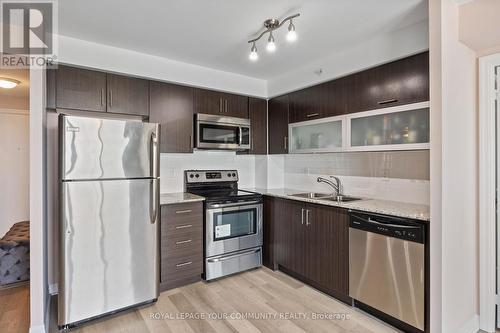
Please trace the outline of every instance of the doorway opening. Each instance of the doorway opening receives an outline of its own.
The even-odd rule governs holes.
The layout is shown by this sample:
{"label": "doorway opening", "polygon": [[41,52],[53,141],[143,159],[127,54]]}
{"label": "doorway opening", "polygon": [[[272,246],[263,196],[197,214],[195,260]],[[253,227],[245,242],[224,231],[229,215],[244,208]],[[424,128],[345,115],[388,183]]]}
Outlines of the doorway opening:
{"label": "doorway opening", "polygon": [[[29,130],[30,126],[29,117],[29,69],[2,69],[0,71],[0,236],[0,297],[4,311],[0,312],[0,327],[5,328],[9,331],[29,331],[30,291],[29,283],[30,277],[30,234],[29,155]],[[12,318],[13,313],[17,318]]]}

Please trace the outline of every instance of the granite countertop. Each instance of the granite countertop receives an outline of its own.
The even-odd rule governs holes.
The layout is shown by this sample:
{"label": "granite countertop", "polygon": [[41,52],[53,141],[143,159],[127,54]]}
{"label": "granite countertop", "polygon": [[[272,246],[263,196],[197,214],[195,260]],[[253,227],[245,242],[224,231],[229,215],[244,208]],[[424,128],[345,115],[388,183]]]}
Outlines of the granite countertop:
{"label": "granite countertop", "polygon": [[168,193],[160,194],[160,205],[178,204],[181,203],[197,202],[206,200],[205,199],[205,198],[200,196],[184,192],[181,192],[177,193]]}
{"label": "granite countertop", "polygon": [[345,208],[349,209],[395,216],[426,221],[430,221],[430,210],[428,205],[416,204],[367,198],[363,198],[362,200],[340,203],[333,201],[305,198],[291,196],[291,194],[309,192],[304,190],[284,189],[264,189],[254,188],[252,189],[243,189],[245,190],[276,197],[319,204]]}

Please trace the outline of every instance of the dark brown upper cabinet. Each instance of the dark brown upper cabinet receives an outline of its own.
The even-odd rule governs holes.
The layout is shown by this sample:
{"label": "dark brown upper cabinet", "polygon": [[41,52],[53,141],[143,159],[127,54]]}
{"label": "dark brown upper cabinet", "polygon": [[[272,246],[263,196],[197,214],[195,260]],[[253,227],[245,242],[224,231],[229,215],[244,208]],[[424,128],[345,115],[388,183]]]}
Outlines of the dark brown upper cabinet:
{"label": "dark brown upper cabinet", "polygon": [[150,114],[149,121],[161,124],[160,149],[161,153],[191,153],[193,150],[193,99],[194,89],[190,87],[152,81],[150,84]]}
{"label": "dark brown upper cabinet", "polygon": [[349,92],[353,87],[349,79],[346,77],[321,84],[298,91],[289,94],[290,98],[290,123],[342,115],[346,113],[346,101]]}
{"label": "dark brown upper cabinet", "polygon": [[209,90],[203,89],[195,89],[194,98],[194,105],[195,113],[201,113],[243,118],[248,118],[248,97],[244,96]]}
{"label": "dark brown upper cabinet", "polygon": [[327,85],[325,84],[320,84],[289,94],[290,107],[289,112],[289,117],[291,123],[322,118],[329,116],[329,105]]}
{"label": "dark brown upper cabinet", "polygon": [[147,117],[149,114],[149,81],[147,80],[124,76],[121,75],[107,74],[107,112],[143,116]]}
{"label": "dark brown upper cabinet", "polygon": [[70,109],[88,111],[117,113],[121,114],[145,116],[149,116],[149,81],[120,75],[108,74],[103,72],[60,65],[56,70],[47,71],[47,107],[53,108]]}
{"label": "dark brown upper cabinet", "polygon": [[370,110],[425,101],[429,101],[429,53],[425,52],[347,76],[290,93],[290,123],[298,122]]}
{"label": "dark brown upper cabinet", "polygon": [[425,101],[429,101],[429,52],[425,52],[354,74],[354,88],[355,96],[349,99],[348,104],[348,113],[365,111]]}
{"label": "dark brown upper cabinet", "polygon": [[269,100],[268,105],[268,123],[269,129],[268,134],[269,154],[284,154],[288,153],[288,134],[289,112],[289,95],[283,95]]}
{"label": "dark brown upper cabinet", "polygon": [[251,148],[248,154],[253,154],[255,155],[260,154],[264,155],[267,154],[267,101],[264,99],[252,98],[251,96],[248,100],[249,117],[251,122]]}
{"label": "dark brown upper cabinet", "polygon": [[71,67],[60,65],[56,71],[55,85],[56,89],[55,96],[56,102],[54,107],[61,108],[102,112],[106,112],[106,73],[90,70]]}

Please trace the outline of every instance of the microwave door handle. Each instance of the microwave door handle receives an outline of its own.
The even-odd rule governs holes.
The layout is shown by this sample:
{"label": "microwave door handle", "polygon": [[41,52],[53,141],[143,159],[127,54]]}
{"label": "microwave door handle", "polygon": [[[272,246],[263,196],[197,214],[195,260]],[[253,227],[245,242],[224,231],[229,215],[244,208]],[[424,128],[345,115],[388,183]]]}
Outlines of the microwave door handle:
{"label": "microwave door handle", "polygon": [[242,140],[243,132],[241,125],[239,128],[239,145],[241,148],[242,144]]}

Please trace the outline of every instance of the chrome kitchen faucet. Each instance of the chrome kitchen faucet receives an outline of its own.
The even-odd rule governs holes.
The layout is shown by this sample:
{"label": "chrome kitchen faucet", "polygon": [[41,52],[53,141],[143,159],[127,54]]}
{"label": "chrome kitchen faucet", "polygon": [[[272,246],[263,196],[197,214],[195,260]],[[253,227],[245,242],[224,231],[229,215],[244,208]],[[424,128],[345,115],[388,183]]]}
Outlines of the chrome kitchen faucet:
{"label": "chrome kitchen faucet", "polygon": [[317,180],[318,183],[325,183],[331,186],[334,190],[333,194],[334,196],[336,192],[336,196],[342,196],[342,186],[341,182],[339,178],[335,176],[328,176],[336,181],[334,182],[328,179],[322,177],[318,177]]}

